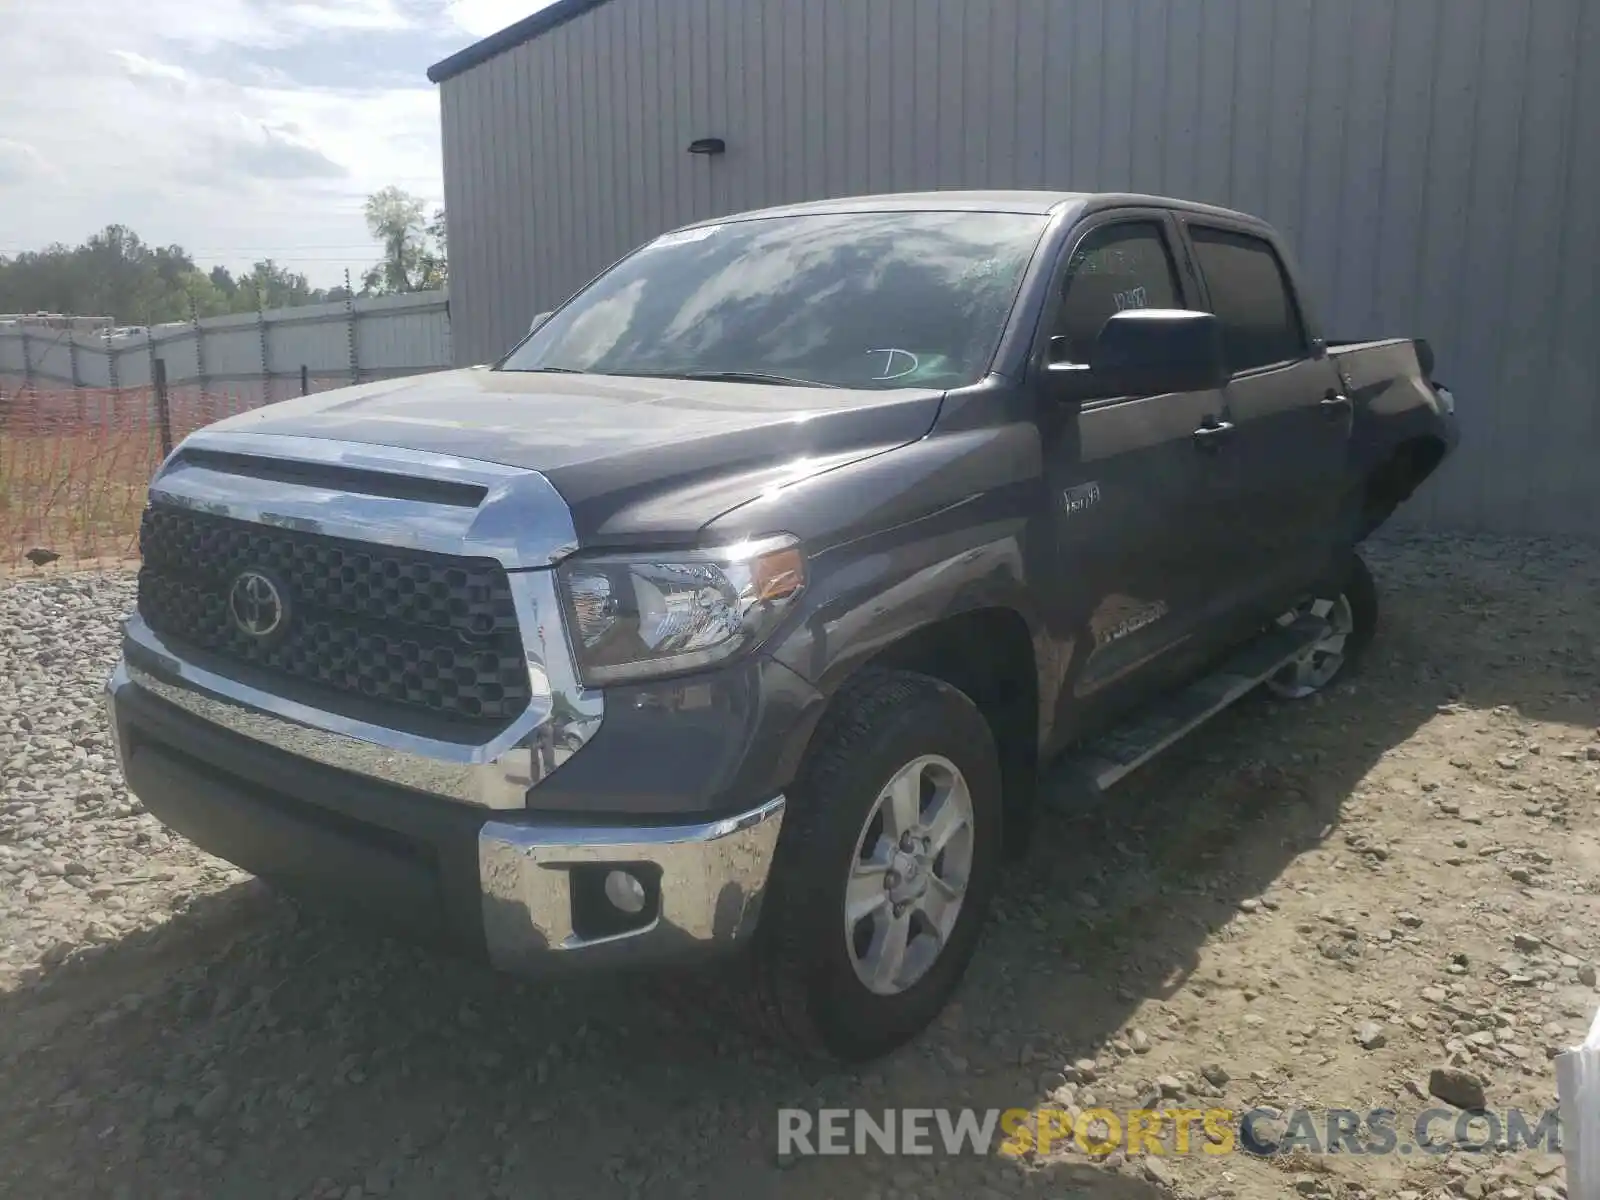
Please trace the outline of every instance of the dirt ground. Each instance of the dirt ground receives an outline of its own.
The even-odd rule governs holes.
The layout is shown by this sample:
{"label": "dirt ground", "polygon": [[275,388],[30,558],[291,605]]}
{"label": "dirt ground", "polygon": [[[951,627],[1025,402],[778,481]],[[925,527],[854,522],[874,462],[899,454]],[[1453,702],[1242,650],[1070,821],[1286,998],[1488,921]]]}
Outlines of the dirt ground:
{"label": "dirt ground", "polygon": [[1530,1200],[1566,1195],[1557,1155],[1534,1151],[1431,1154],[1089,1156],[1072,1144],[1022,1156],[779,1157],[780,1107],[1147,1107],[1395,1110],[1402,1143],[1418,1113],[1447,1106],[1427,1095],[1434,1068],[1453,1068],[1482,1082],[1490,1110],[1540,1113],[1556,1103],[1552,1054],[1580,1040],[1595,1007],[1600,935],[1600,550],[1521,542],[1388,538],[1369,552],[1382,593],[1384,621],[1363,672],[1327,696],[1296,705],[1252,697],[1091,807],[1059,788],[1028,864],[1014,869],[958,1004],[925,1038],[867,1071],[830,1071],[789,1062],[728,1020],[723,980],[595,979],[548,985],[518,983],[318,918],[164,833],[110,777],[96,690],[114,651],[113,622],[132,598],[127,579],[15,579],[0,591],[0,1194],[22,1197],[708,1197],[877,1198],[1024,1196],[1086,1198],[1475,1197]]}

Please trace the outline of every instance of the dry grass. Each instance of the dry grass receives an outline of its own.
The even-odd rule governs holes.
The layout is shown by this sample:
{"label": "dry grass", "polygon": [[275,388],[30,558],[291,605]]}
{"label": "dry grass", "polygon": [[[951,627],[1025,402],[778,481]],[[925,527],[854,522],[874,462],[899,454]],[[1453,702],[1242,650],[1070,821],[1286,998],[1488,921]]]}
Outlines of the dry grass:
{"label": "dry grass", "polygon": [[12,566],[31,548],[44,548],[72,560],[136,552],[138,524],[146,487],[161,458],[159,438],[150,431],[127,431],[107,435],[90,432],[21,435],[0,434],[0,558]]}
{"label": "dry grass", "polygon": [[[112,392],[28,391],[0,395],[0,573],[30,566],[24,555],[35,547],[60,555],[60,565],[82,566],[137,557],[139,520],[148,484],[162,457],[162,435],[148,390]],[[173,439],[178,440],[194,429],[248,406],[235,397],[189,392],[173,395],[170,410]]]}

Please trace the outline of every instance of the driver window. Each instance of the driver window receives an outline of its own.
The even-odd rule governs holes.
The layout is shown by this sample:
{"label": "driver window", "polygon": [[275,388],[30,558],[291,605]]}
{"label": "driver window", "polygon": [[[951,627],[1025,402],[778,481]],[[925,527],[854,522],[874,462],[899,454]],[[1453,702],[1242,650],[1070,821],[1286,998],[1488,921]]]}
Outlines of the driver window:
{"label": "driver window", "polygon": [[1118,311],[1137,308],[1182,308],[1181,292],[1176,271],[1159,221],[1132,221],[1098,227],[1084,237],[1072,253],[1052,334],[1066,339],[1066,349],[1055,356],[1065,361],[1087,363],[1104,323]]}

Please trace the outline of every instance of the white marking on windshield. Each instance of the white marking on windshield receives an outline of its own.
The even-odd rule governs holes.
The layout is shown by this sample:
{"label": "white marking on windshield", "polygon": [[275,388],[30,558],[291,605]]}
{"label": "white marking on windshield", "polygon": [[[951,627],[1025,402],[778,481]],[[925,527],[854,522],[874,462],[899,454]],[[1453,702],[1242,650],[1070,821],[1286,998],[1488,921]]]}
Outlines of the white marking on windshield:
{"label": "white marking on windshield", "polygon": [[[878,380],[891,380],[901,378],[917,371],[921,365],[917,355],[909,351],[895,348],[881,348],[867,351],[868,354],[884,354],[886,357],[882,374],[873,377]],[[902,356],[910,360],[910,365],[901,371],[893,371],[896,356]]]}

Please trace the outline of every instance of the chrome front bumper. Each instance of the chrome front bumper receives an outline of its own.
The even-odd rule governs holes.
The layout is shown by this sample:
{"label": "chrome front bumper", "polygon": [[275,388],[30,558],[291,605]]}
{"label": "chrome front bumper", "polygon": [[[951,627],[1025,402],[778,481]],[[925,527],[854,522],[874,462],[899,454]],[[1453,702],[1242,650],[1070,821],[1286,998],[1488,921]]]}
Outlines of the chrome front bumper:
{"label": "chrome front bumper", "polygon": [[[483,813],[475,847],[481,926],[462,938],[484,947],[493,966],[517,974],[540,974],[556,970],[692,960],[727,951],[755,930],[785,810],[781,795],[749,811],[708,822],[669,826],[633,824],[580,826],[527,822],[510,812]],[[275,791],[286,784],[258,766],[211,762],[212,771],[189,776],[169,765],[164,779],[179,781],[139,796],[149,810],[206,848],[259,875],[305,875],[304,863],[335,864],[314,868],[319,892],[333,889],[360,903],[361,873],[340,869],[342,847],[349,846],[349,862],[365,861],[394,834],[379,804],[375,818],[353,821],[344,813],[331,834],[326,823],[306,817],[317,796]],[[309,763],[349,770],[336,756],[299,754],[288,736],[261,737],[258,729],[240,728],[246,710],[207,708],[205,696],[132,670],[124,661],[107,681],[107,703],[117,761],[134,791],[149,777],[130,765],[122,731],[147,695],[276,752],[294,754]],[[596,887],[581,888],[579,879],[593,883],[611,870],[625,871],[648,887],[647,905],[625,930],[598,935],[594,931]],[[441,796],[436,803],[470,822],[472,808]],[[327,731],[300,729],[304,746],[322,746]],[[439,845],[423,858],[449,856],[454,848]],[[372,778],[369,786],[387,789],[395,784]],[[284,845],[295,847],[288,862],[281,856]],[[430,881],[420,878],[416,891],[428,891]],[[285,736],[290,724],[272,726]],[[183,796],[158,794],[170,788]]]}
{"label": "chrome front bumper", "polygon": [[[490,821],[478,837],[485,937],[491,962],[500,969],[519,974],[536,973],[556,967],[679,961],[731,948],[754,932],[785,809],[785,799],[780,796],[749,812],[707,823],[672,827],[588,828],[523,826]],[[653,918],[639,928],[600,937],[582,935],[574,929],[574,867],[598,872],[621,868],[650,880],[655,891]]]}

